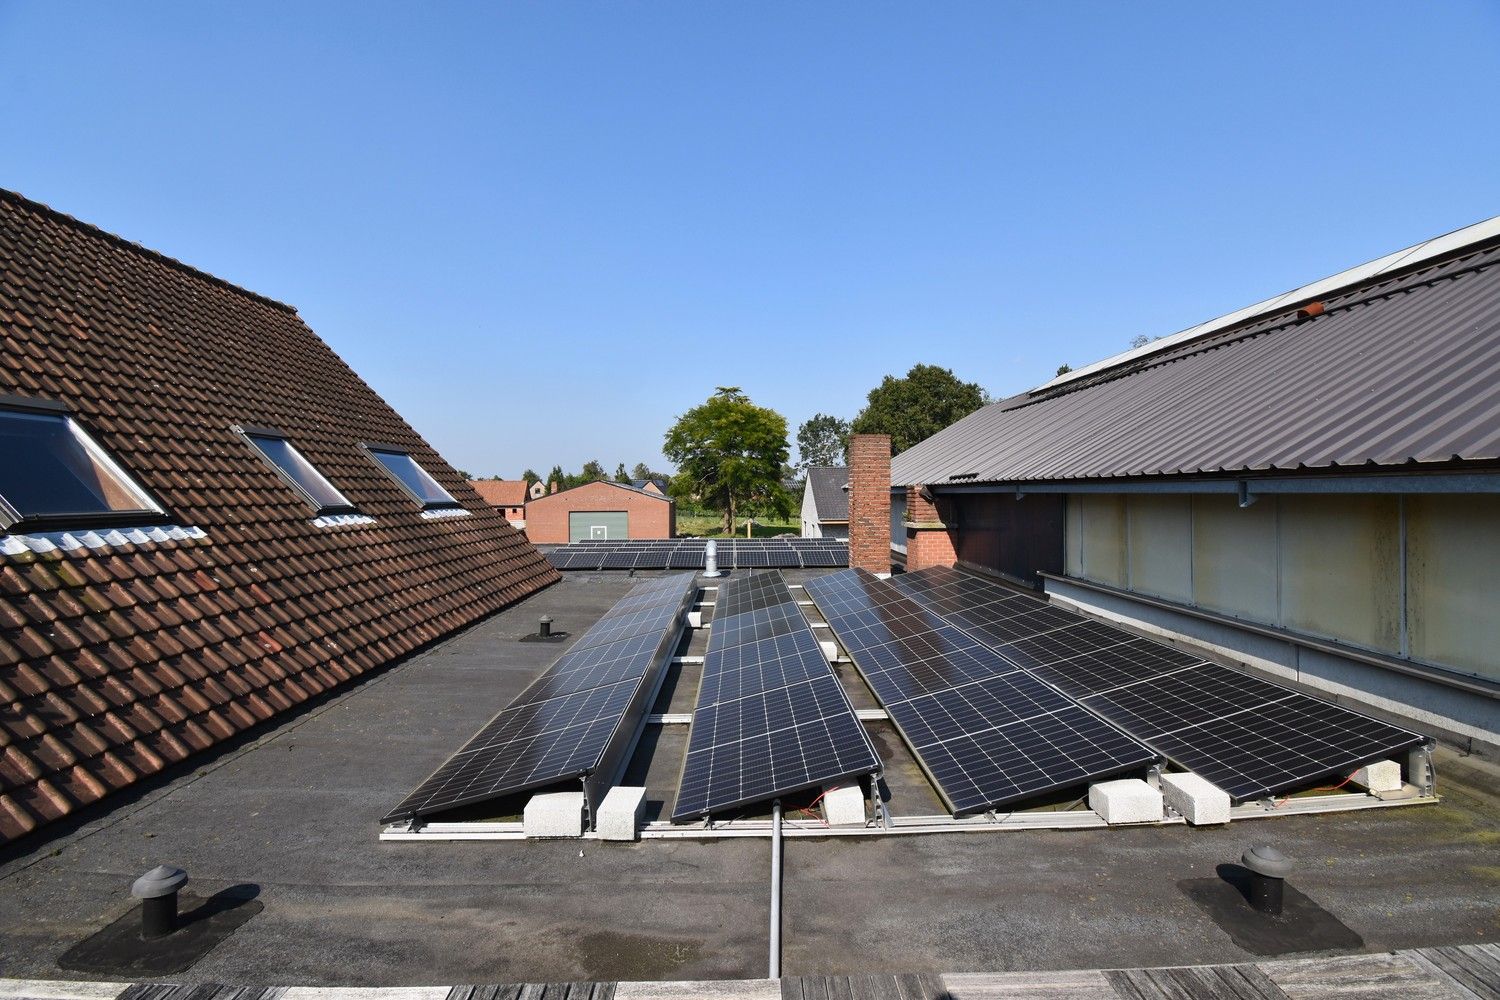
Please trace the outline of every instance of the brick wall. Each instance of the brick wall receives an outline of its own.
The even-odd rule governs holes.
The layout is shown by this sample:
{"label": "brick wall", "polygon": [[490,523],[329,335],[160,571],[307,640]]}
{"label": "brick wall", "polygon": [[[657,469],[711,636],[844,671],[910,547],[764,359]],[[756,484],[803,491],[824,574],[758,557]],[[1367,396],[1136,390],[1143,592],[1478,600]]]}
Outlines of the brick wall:
{"label": "brick wall", "polygon": [[891,565],[891,533],[890,512],[891,462],[890,439],[888,435],[855,434],[851,436],[849,443],[849,533],[850,565],[879,573],[889,573]]}
{"label": "brick wall", "polygon": [[569,542],[569,513],[591,511],[625,511],[628,516],[628,531],[631,539],[665,539],[675,536],[675,504],[659,497],[607,482],[594,482],[546,496],[529,502],[525,507],[526,535],[535,544],[560,544]]}
{"label": "brick wall", "polygon": [[934,497],[932,502],[922,497],[920,485],[907,488],[906,501],[906,517],[907,571],[912,572],[933,566],[952,566],[956,561],[956,526],[951,498]]}

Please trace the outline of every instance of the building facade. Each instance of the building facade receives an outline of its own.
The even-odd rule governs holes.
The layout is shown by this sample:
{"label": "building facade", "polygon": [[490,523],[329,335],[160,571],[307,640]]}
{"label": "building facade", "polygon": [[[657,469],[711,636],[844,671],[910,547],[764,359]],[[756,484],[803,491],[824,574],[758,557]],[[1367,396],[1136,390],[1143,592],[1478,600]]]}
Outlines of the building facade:
{"label": "building facade", "polygon": [[809,467],[807,471],[801,507],[801,536],[809,538],[820,537],[847,539],[849,519],[849,470],[844,467]]}
{"label": "building facade", "polygon": [[528,502],[526,509],[527,536],[536,544],[560,544],[588,540],[643,539],[668,539],[676,535],[675,501],[660,494],[614,481],[602,480],[551,493]]}
{"label": "building facade", "polygon": [[1068,375],[972,414],[893,460],[893,482],[908,490],[903,533],[909,567],[955,562],[1208,649],[1219,656],[1434,728],[1461,745],[1494,748],[1500,725],[1500,395],[1500,219],[1405,250]]}

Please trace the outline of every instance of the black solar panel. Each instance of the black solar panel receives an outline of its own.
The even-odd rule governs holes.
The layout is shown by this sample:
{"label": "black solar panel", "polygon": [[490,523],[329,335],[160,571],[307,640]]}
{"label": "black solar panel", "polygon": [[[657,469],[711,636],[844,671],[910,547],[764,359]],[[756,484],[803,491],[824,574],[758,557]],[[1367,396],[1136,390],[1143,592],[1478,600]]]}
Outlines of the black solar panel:
{"label": "black solar panel", "polygon": [[[646,569],[700,569],[704,567],[707,539],[641,540],[605,540],[589,539],[562,546],[548,554],[548,559],[560,569],[615,570]],[[823,539],[749,539],[715,539],[719,567],[726,570],[814,567],[835,568],[848,565],[847,543],[841,540]]]}
{"label": "black solar panel", "polygon": [[893,578],[890,585],[987,644],[1006,659],[1051,684],[1176,763],[1216,783],[1238,802],[1301,787],[1419,745],[1425,737],[1179,650],[955,570],[925,570]]}
{"label": "black solar panel", "polygon": [[855,570],[812,579],[806,586],[840,640],[955,814],[972,812],[1149,766],[1157,757],[1145,746],[1089,713],[1075,702],[867,573]]}
{"label": "black solar panel", "polygon": [[771,797],[879,771],[880,761],[801,612],[778,572],[731,578],[720,583],[715,602],[715,612],[673,820],[681,822]]}
{"label": "black solar panel", "polygon": [[656,691],[686,605],[696,588],[691,573],[645,581],[622,600],[629,609],[614,608],[576,640],[571,648],[381,821],[388,822],[424,815],[588,775],[596,769],[613,770],[607,761],[622,759]]}

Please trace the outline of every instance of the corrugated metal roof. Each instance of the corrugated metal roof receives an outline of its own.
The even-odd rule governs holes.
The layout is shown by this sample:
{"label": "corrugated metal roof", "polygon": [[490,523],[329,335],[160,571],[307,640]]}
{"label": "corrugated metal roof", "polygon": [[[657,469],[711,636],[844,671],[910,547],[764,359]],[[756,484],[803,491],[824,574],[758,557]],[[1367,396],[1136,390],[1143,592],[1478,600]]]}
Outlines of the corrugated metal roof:
{"label": "corrugated metal roof", "polygon": [[1323,299],[1324,314],[1300,321],[1293,307],[1306,300],[1288,300],[1288,309],[1156,351],[1069,382],[989,405],[894,458],[891,472],[896,485],[1059,480],[1382,466],[1500,459],[1500,248],[1490,245],[1392,275],[1388,268],[1363,284]]}
{"label": "corrugated metal roof", "polygon": [[849,470],[845,467],[808,467],[808,480],[812,488],[814,501],[820,522],[847,522],[849,517],[849,508],[847,487],[849,479]]}

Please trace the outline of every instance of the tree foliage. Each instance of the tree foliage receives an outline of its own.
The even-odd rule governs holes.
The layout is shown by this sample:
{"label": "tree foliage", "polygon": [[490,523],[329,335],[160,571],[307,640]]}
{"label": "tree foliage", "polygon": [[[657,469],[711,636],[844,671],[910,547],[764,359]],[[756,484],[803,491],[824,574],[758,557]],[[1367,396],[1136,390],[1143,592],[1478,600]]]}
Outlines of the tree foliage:
{"label": "tree foliage", "polygon": [[725,534],[734,533],[736,516],[741,510],[784,517],[792,511],[793,500],[781,482],[781,472],[789,456],[788,430],[785,418],[771,409],[756,406],[738,387],[720,387],[707,401],[681,415],[665,436],[663,452],[680,469],[672,484],[672,495],[689,499],[723,513]]}
{"label": "tree foliage", "polygon": [[799,458],[797,469],[803,475],[808,468],[815,466],[837,466],[845,464],[850,426],[849,422],[823,413],[818,413],[800,425],[797,435]]}
{"label": "tree foliage", "polygon": [[951,370],[931,365],[919,364],[912,367],[904,378],[886,376],[879,385],[868,394],[866,407],[851,422],[852,433],[890,434],[893,454],[909,448],[983,406],[989,400],[979,384],[960,381]]}

